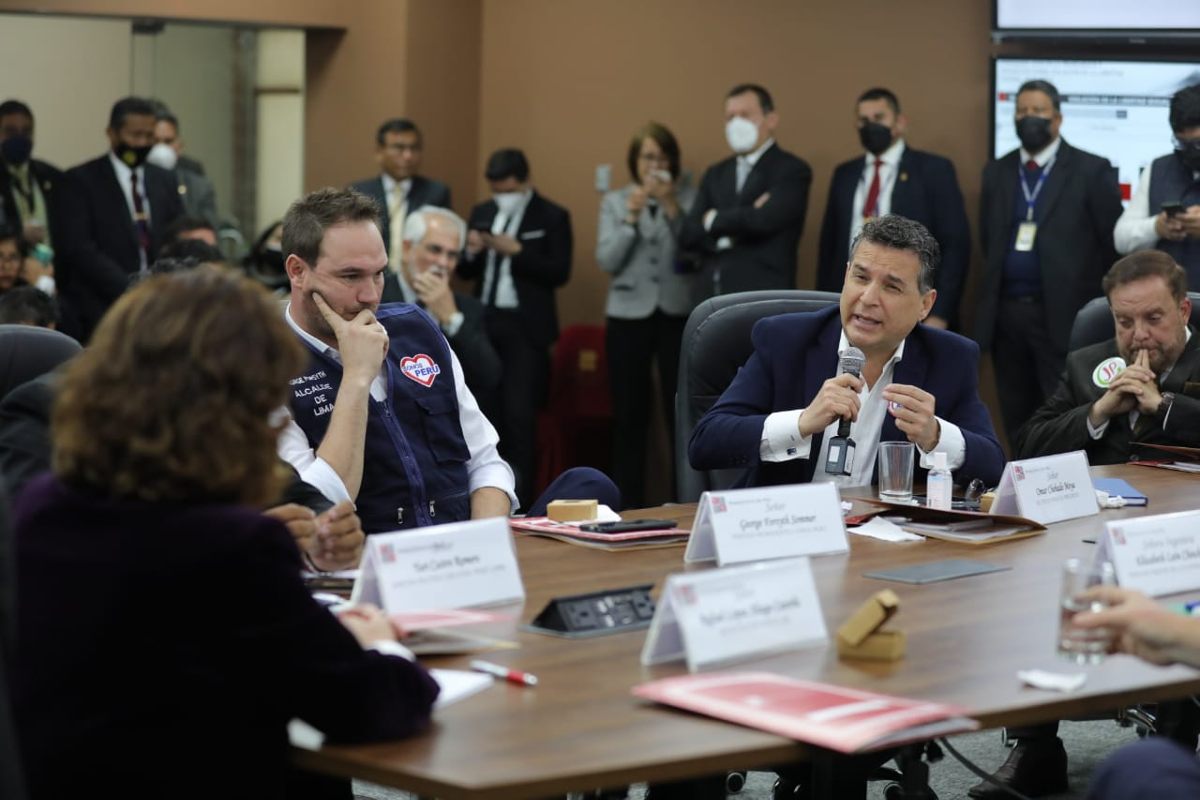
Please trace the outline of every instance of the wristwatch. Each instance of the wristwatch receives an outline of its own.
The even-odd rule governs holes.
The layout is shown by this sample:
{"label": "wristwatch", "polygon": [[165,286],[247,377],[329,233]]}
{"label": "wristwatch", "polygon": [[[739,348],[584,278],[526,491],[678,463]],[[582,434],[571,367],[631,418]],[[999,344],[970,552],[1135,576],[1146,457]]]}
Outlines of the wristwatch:
{"label": "wristwatch", "polygon": [[1163,392],[1161,395],[1161,400],[1159,405],[1155,412],[1156,417],[1165,421],[1175,399],[1175,393],[1171,392]]}

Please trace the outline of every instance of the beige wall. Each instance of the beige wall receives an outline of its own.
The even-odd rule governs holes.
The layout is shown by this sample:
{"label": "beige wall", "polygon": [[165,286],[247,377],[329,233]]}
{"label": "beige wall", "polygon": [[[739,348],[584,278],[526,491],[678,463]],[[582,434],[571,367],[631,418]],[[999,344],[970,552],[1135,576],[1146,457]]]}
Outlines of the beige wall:
{"label": "beige wall", "polygon": [[911,123],[909,140],[913,146],[945,154],[957,164],[972,220],[988,138],[989,4],[944,0],[892,4],[863,0],[817,3],[771,0],[733,3],[722,0],[611,0],[601,3],[536,0],[484,0],[480,155],[500,146],[517,145],[526,149],[539,190],[571,209],[576,235],[575,271],[570,284],[559,294],[564,319],[601,321],[606,281],[593,261],[598,196],[593,187],[595,165],[612,163],[614,186],[628,180],[623,158],[630,133],[648,118],[666,123],[680,140],[686,168],[695,171],[697,182],[707,165],[729,154],[723,139],[722,99],[727,88],[741,81],[761,82],[773,92],[780,115],[779,143],[809,161],[815,174],[800,255],[800,287],[811,286],[815,272],[816,243],[832,169],[838,162],[861,153],[852,124],[853,100],[865,88],[882,83],[897,92]]}
{"label": "beige wall", "polygon": [[[128,21],[73,19],[20,15],[0,15],[0,99],[17,98],[27,103],[35,113],[35,157],[65,168],[100,155],[107,145],[104,133],[110,108],[115,99],[129,93],[131,66],[131,35]],[[56,47],[47,47],[47,41],[55,41]]]}

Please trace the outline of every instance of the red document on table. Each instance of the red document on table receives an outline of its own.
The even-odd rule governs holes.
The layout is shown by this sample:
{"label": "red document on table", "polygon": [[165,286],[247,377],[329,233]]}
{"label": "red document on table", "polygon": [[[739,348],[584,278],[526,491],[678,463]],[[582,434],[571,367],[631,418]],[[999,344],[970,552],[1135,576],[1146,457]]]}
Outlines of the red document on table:
{"label": "red document on table", "polygon": [[943,704],[902,698],[766,673],[723,672],[680,676],[644,683],[632,689],[636,696],[845,753],[868,751],[978,729],[979,724],[966,716],[966,709]]}

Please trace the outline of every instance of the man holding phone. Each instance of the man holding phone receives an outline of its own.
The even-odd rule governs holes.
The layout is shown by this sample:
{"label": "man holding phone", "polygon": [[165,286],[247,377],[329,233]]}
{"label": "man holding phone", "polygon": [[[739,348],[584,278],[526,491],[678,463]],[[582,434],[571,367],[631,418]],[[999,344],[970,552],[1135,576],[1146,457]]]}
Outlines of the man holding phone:
{"label": "man holding phone", "polygon": [[1200,286],[1200,83],[1178,91],[1171,99],[1169,119],[1176,146],[1174,152],[1157,158],[1144,170],[1132,199],[1115,226],[1114,239],[1117,250],[1123,254],[1151,248],[1162,250],[1172,256],[1187,272],[1189,285]]}

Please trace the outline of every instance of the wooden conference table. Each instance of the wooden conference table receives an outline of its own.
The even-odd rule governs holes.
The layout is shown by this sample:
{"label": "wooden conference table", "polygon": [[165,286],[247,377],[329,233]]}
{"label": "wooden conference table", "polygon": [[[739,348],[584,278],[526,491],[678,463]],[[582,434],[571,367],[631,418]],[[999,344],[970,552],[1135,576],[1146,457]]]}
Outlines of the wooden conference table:
{"label": "wooden conference table", "polygon": [[[535,537],[518,536],[517,552],[527,592],[526,604],[512,607],[514,622],[479,630],[518,641],[521,649],[488,653],[485,658],[537,674],[541,683],[531,689],[503,683],[436,713],[431,731],[400,742],[296,752],[296,763],[312,771],[355,777],[440,798],[532,798],[651,780],[670,780],[804,760],[807,746],[781,737],[650,704],[632,696],[629,688],[643,681],[685,672],[684,664],[645,668],[639,662],[644,630],[587,640],[567,640],[518,631],[553,597],[652,582],[657,595],[667,574],[684,570],[682,547],[609,553]],[[1077,693],[1061,694],[1021,687],[1015,673],[1021,669],[1074,670],[1055,656],[1060,569],[1064,558],[1092,556],[1094,540],[1107,520],[1200,507],[1200,479],[1169,470],[1125,465],[1093,468],[1093,475],[1124,477],[1150,498],[1149,507],[1101,511],[1100,515],[1053,525],[1043,535],[988,547],[934,541],[891,543],[851,535],[851,553],[811,559],[830,633],[873,592],[889,586],[900,596],[901,608],[893,624],[908,633],[908,656],[893,664],[839,661],[833,644],[741,663],[729,669],[757,669],[904,696],[962,704],[987,728],[1074,717],[1131,704],[1200,694],[1200,672],[1186,667],[1156,668],[1122,655],[1090,668],[1087,683]],[[1012,569],[919,587],[862,578],[872,569],[955,558],[980,558]],[[629,512],[627,518],[668,516],[690,525],[694,505]],[[437,667],[466,667],[467,657],[443,657],[424,662]]]}

